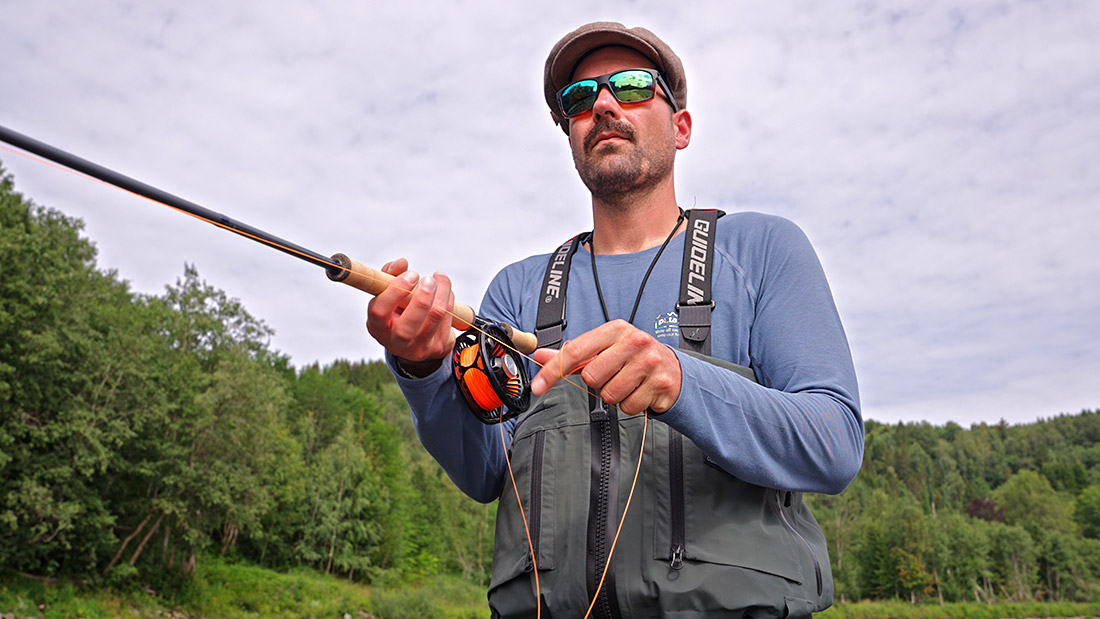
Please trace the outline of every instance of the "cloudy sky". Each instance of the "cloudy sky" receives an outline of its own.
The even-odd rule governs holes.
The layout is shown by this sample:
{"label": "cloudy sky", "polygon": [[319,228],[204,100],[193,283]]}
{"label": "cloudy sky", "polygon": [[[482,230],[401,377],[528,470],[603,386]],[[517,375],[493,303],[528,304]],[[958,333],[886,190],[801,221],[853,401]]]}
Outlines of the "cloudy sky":
{"label": "cloudy sky", "polygon": [[[1100,37],[1100,3],[1090,0],[1033,2],[708,1],[408,2],[321,0],[306,2],[0,0],[0,123],[326,255],[342,251],[374,267],[404,255],[423,273],[440,269],[452,275],[459,300],[476,306],[496,270],[531,253],[544,253],[589,224],[588,196],[575,175],[564,136],[550,121],[540,90],[544,55],[562,34],[589,20],[609,19],[652,28],[677,50],[687,69],[694,141],[676,162],[681,205],[770,212],[795,220],[815,244],[830,280],[855,356],[866,418],[887,421],[1018,423],[1100,407]],[[353,289],[329,283],[321,270],[162,207],[1,150],[0,160],[25,195],[83,220],[104,268],[116,269],[139,292],[159,294],[192,262],[208,282],[228,292],[277,331],[273,344],[298,365],[341,358],[379,358],[382,352],[363,329],[366,298]]]}

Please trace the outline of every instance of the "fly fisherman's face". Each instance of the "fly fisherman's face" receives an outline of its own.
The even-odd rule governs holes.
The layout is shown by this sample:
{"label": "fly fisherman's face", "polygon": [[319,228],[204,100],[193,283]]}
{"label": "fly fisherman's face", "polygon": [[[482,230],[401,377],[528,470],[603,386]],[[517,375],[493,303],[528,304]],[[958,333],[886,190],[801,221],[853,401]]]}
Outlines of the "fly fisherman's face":
{"label": "fly fisherman's face", "polygon": [[[642,190],[657,184],[672,173],[676,148],[680,148],[673,120],[673,111],[660,87],[656,85],[657,93],[651,100],[637,103],[620,103],[607,88],[601,88],[591,110],[569,120],[569,139],[575,165],[582,180],[595,197],[609,197]],[[572,81],[598,76],[629,68],[654,68],[652,63],[641,54],[626,47],[605,47],[592,52],[575,69]]]}

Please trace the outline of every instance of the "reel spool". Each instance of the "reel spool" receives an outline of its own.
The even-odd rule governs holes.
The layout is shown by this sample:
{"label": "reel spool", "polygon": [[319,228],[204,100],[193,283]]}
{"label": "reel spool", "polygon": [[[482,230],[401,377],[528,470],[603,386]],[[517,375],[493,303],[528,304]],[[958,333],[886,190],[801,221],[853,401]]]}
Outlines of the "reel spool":
{"label": "reel spool", "polygon": [[480,421],[486,424],[496,424],[516,416],[528,409],[530,398],[530,387],[525,364],[519,353],[501,343],[513,344],[501,325],[475,317],[474,327],[458,336],[452,354],[453,376],[471,410]]}

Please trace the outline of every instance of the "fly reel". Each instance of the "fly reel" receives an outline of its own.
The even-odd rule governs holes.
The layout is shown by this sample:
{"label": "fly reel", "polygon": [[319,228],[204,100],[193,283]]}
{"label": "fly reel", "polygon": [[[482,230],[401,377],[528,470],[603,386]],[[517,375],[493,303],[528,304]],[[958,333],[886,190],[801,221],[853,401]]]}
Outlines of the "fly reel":
{"label": "fly reel", "polygon": [[474,327],[458,335],[452,354],[453,376],[471,410],[480,421],[486,424],[496,424],[516,416],[528,409],[530,398],[530,387],[525,364],[518,352],[511,347],[512,341],[500,325],[476,317]]}

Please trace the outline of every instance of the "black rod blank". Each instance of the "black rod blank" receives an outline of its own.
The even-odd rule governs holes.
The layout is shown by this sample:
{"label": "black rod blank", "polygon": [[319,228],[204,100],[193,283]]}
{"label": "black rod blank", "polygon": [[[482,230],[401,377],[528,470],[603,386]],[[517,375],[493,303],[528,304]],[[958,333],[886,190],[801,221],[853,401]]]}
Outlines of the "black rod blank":
{"label": "black rod blank", "polygon": [[19,133],[0,125],[0,140],[21,149],[114,186],[191,214],[250,239],[257,241],[316,265],[331,270],[342,270],[341,266],[329,258],[317,253],[179,197]]}

